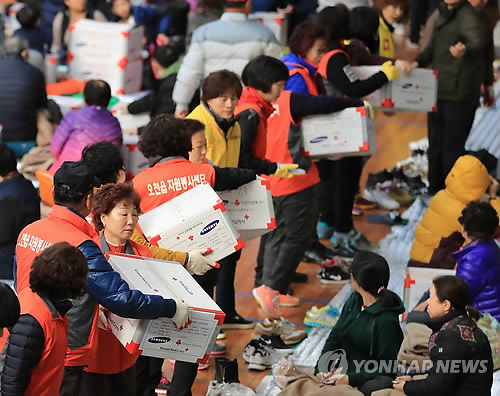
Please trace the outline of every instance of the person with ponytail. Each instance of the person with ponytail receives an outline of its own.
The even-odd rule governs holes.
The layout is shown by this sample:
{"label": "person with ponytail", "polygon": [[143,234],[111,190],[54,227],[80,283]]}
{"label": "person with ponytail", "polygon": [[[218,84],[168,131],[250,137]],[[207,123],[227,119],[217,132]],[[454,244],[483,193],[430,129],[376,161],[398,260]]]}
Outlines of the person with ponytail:
{"label": "person with ponytail", "polygon": [[[335,385],[346,384],[357,387],[359,391],[368,396],[378,390],[391,388],[393,378],[391,373],[383,370],[384,365],[378,364],[378,370],[365,371],[365,365],[354,364],[363,361],[392,362],[396,360],[403,338],[403,333],[400,327],[398,316],[404,312],[403,302],[396,294],[387,289],[390,275],[388,263],[383,257],[375,253],[367,251],[361,251],[356,254],[350,267],[352,286],[354,291],[343,307],[340,317],[325,343],[321,356],[342,349],[347,360],[347,371],[341,370],[345,375],[336,381]],[[316,366],[315,372],[326,374],[329,370],[320,358]]]}
{"label": "person with ponytail", "polygon": [[469,298],[469,289],[466,282],[461,277],[448,275],[435,278],[431,287],[427,310],[431,319],[426,324],[433,331],[429,340],[429,352],[432,366],[426,379],[418,380],[413,380],[408,376],[398,377],[393,387],[398,390],[402,391],[408,396],[432,395],[447,396],[490,396],[493,379],[493,365],[491,348],[487,337],[475,322],[482,315],[476,309],[468,306]]}

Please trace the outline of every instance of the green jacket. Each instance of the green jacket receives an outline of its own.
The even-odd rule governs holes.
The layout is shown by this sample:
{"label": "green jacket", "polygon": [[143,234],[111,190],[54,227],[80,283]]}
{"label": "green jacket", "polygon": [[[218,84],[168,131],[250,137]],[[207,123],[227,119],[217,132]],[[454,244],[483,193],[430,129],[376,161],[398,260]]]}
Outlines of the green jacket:
{"label": "green jacket", "polygon": [[[368,373],[361,368],[358,372],[353,361],[370,360],[393,362],[396,360],[403,338],[403,333],[400,326],[398,315],[404,312],[404,305],[400,298],[392,292],[396,302],[391,306],[385,306],[381,299],[362,311],[363,300],[360,294],[354,292],[345,303],[338,321],[332,330],[326,342],[321,355],[340,349],[344,349],[348,364],[347,373],[350,386],[358,386],[380,375],[378,371]],[[368,367],[373,369],[373,364]],[[316,364],[316,374],[318,369]]]}
{"label": "green jacket", "polygon": [[[440,14],[434,28],[431,41],[428,45],[419,55],[416,60],[420,67],[431,67],[439,72],[438,79],[438,99],[456,101],[478,101],[480,94],[480,86],[484,79],[481,71],[484,54],[484,48],[487,41],[479,13],[471,6],[467,0],[462,0],[455,8],[449,10],[443,1],[440,5]],[[448,49],[460,41],[466,46],[466,52],[463,58],[454,58]]]}

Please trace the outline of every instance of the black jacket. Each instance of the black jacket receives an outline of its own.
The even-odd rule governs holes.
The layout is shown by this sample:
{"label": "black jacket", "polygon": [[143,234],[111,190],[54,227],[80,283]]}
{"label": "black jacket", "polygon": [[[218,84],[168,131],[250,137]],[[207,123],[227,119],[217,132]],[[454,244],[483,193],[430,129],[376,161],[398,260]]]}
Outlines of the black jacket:
{"label": "black jacket", "polygon": [[171,74],[171,75],[158,81],[158,84],[154,92],[128,105],[128,112],[131,114],[137,114],[146,112],[150,113],[151,118],[163,113],[174,114],[176,105],[172,98],[172,94],[176,79],[176,74]]}
{"label": "black jacket", "polygon": [[5,142],[12,141],[35,141],[37,132],[37,110],[47,108],[47,99],[44,77],[41,71],[28,63],[20,56],[12,55],[0,60],[0,125],[4,125],[1,132],[1,141]]}
{"label": "black jacket", "polygon": [[[441,318],[430,320],[427,324],[433,332],[429,341],[429,353],[433,365],[426,379],[407,382],[404,386],[404,392],[409,396],[490,396],[493,378],[493,367],[491,347],[487,337],[463,311],[452,310]],[[460,361],[460,366],[458,370],[451,370],[452,361]],[[442,368],[447,366],[451,369],[447,372]],[[468,365],[468,372],[462,365]],[[476,364],[476,371],[471,369]]]}

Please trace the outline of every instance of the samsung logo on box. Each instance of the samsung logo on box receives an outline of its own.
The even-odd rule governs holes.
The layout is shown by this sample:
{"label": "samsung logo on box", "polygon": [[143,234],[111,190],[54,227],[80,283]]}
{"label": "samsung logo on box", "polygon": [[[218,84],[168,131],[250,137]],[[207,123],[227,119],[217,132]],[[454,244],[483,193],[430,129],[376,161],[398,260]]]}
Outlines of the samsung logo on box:
{"label": "samsung logo on box", "polygon": [[402,85],[402,88],[405,89],[412,87],[414,85],[411,83],[406,83]]}
{"label": "samsung logo on box", "polygon": [[153,338],[149,338],[148,341],[150,343],[157,344],[161,344],[166,343],[170,341],[170,338],[168,337],[151,337]]}
{"label": "samsung logo on box", "polygon": [[319,143],[328,139],[328,137],[326,136],[320,136],[315,138],[311,140],[310,139],[310,143]]}
{"label": "samsung logo on box", "polygon": [[87,43],[83,42],[79,42],[74,45],[77,47],[83,47],[87,46]]}
{"label": "samsung logo on box", "polygon": [[204,227],[200,233],[200,235],[204,235],[211,231],[212,230],[218,225],[219,221],[220,220],[215,220]]}

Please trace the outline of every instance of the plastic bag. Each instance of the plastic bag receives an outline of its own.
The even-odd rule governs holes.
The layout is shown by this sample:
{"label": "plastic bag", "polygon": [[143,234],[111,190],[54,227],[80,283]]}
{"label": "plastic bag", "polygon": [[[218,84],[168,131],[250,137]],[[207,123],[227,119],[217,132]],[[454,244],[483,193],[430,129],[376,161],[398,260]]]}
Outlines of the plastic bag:
{"label": "plastic bag", "polygon": [[272,371],[274,378],[275,383],[282,389],[284,388],[288,381],[300,375],[305,374],[314,374],[314,367],[310,366],[305,366],[297,365],[294,360],[289,358],[290,359],[282,359],[274,364],[272,367]]}
{"label": "plastic bag", "polygon": [[246,386],[239,383],[231,383],[229,384],[224,384],[221,390],[221,396],[232,396],[236,395],[241,396],[253,396],[257,394],[250,388]]}

